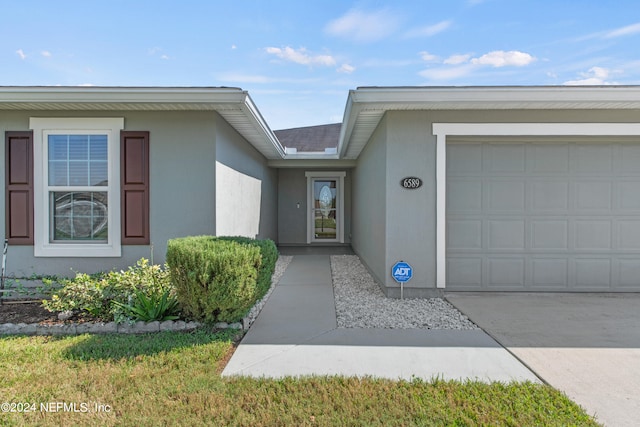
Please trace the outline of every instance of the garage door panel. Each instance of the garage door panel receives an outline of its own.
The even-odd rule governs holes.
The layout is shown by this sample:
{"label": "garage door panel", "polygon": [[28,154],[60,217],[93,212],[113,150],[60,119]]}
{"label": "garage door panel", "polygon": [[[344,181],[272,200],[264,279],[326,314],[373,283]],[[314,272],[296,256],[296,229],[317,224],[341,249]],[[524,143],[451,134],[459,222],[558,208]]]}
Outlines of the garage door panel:
{"label": "garage door panel", "polygon": [[482,209],[482,183],[474,179],[452,179],[448,184],[451,189],[450,193],[456,196],[447,198],[447,211],[453,214],[476,213],[480,212]]}
{"label": "garage door panel", "polygon": [[611,182],[597,181],[584,181],[575,183],[576,209],[583,211],[610,211],[612,206],[612,187]]}
{"label": "garage door panel", "polygon": [[568,180],[560,180],[542,181],[538,180],[529,183],[528,193],[531,194],[530,210],[535,212],[548,213],[567,213],[569,209],[569,184]]}
{"label": "garage door panel", "polygon": [[603,144],[590,143],[586,144],[576,144],[573,148],[572,152],[573,166],[573,171],[579,174],[595,175],[600,174],[611,174],[613,167],[613,155],[612,144]]}
{"label": "garage door panel", "polygon": [[618,276],[616,282],[618,288],[633,290],[640,287],[640,259],[626,259],[624,258],[617,261],[617,272]]}
{"label": "garage door panel", "polygon": [[640,175],[640,144],[626,144],[621,146],[620,151],[620,165],[619,169],[621,173],[629,174]]}
{"label": "garage door panel", "polygon": [[554,144],[550,143],[544,144],[537,144],[533,143],[528,146],[527,154],[528,170],[535,174],[565,174],[569,172],[570,165],[569,160],[569,148],[568,144]]}
{"label": "garage door panel", "polygon": [[447,148],[447,170],[454,174],[460,175],[481,173],[483,168],[482,161],[482,156],[483,144],[476,143],[474,144],[456,144],[452,145]]}
{"label": "garage door panel", "polygon": [[610,259],[596,258],[577,258],[573,260],[575,272],[575,280],[573,288],[587,289],[591,288],[596,289],[605,289],[611,287],[611,263]]}
{"label": "garage door panel", "polygon": [[607,251],[612,250],[611,220],[578,220],[574,222],[575,234],[574,248],[577,250],[584,250]]}
{"label": "garage door panel", "polygon": [[525,144],[500,144],[487,144],[484,149],[486,161],[485,170],[494,173],[501,173],[520,174],[525,172],[526,166],[526,148]]}
{"label": "garage door panel", "polygon": [[525,185],[524,181],[512,180],[487,180],[482,186],[487,189],[487,210],[491,213],[523,213],[525,210]]}
{"label": "garage door panel", "polygon": [[495,288],[499,287],[508,288],[523,288],[525,283],[525,259],[522,257],[517,258],[513,257],[489,257],[487,261],[488,282],[487,284],[489,288]]}
{"label": "garage door panel", "polygon": [[636,251],[640,250],[640,220],[619,220],[616,224],[617,228],[618,242],[618,248],[622,250],[632,250]]}
{"label": "garage door panel", "polygon": [[533,258],[530,263],[531,273],[531,285],[536,288],[567,288],[569,283],[568,262],[567,258]]}
{"label": "garage door panel", "polygon": [[483,273],[482,268],[483,258],[479,256],[477,257],[455,258],[447,261],[448,276],[450,281],[460,287],[462,287],[468,290],[481,290]]}
{"label": "garage door panel", "polygon": [[617,199],[616,208],[620,210],[629,211],[626,213],[640,213],[640,180],[636,180],[632,181],[628,181],[618,182],[616,185],[616,193]]}
{"label": "garage door panel", "polygon": [[567,250],[569,247],[569,224],[568,220],[560,219],[545,219],[541,220],[531,220],[531,248],[534,250]]}
{"label": "garage door panel", "polygon": [[525,250],[525,221],[517,219],[495,219],[487,222],[488,231],[487,246],[488,250]]}
{"label": "garage door panel", "polygon": [[474,142],[450,145],[447,149],[454,148],[455,156],[448,157],[447,184],[447,288],[457,290],[616,291],[640,291],[640,141],[559,141],[534,141],[530,138],[521,142]]}
{"label": "garage door panel", "polygon": [[482,220],[451,220],[448,222],[447,245],[453,250],[460,249],[467,250],[482,249]]}

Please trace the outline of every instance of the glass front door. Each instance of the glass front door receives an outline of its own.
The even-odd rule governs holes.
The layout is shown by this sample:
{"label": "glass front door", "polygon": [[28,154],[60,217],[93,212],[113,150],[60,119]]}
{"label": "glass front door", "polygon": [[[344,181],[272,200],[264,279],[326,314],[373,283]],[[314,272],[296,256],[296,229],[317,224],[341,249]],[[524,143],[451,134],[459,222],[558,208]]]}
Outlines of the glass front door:
{"label": "glass front door", "polygon": [[330,178],[314,178],[312,182],[313,196],[313,205],[311,214],[312,228],[312,240],[317,242],[324,241],[337,241],[338,237],[339,222],[341,219],[338,214],[338,202],[339,180]]}

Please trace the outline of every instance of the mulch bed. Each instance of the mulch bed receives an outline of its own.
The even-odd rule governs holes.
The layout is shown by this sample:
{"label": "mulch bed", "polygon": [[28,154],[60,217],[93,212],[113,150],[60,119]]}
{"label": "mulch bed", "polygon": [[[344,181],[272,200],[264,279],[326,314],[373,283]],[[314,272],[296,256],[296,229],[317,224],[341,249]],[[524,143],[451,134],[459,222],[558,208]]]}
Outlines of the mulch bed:
{"label": "mulch bed", "polygon": [[7,323],[11,323],[15,324],[22,323],[55,323],[59,322],[56,313],[50,312],[43,308],[40,301],[4,301],[0,306],[0,324]]}

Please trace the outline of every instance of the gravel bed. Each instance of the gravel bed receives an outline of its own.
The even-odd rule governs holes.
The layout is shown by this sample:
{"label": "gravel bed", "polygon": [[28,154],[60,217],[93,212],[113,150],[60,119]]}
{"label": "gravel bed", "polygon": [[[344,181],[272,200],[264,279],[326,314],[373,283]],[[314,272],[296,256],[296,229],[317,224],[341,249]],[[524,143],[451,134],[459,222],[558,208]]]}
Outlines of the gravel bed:
{"label": "gravel bed", "polygon": [[467,317],[442,298],[414,299],[397,299],[387,298],[360,261],[359,257],[352,255],[335,255],[330,257],[336,306],[338,328],[374,328],[397,329],[449,329],[460,330],[479,329]]}

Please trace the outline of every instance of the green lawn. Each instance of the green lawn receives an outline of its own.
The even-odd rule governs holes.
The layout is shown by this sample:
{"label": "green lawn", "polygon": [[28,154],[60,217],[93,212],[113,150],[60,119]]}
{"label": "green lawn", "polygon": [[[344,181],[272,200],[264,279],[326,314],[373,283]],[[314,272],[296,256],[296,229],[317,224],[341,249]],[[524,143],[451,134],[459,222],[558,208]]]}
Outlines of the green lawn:
{"label": "green lawn", "polygon": [[222,379],[219,374],[233,351],[232,333],[199,331],[192,333],[169,332],[136,336],[126,335],[84,335],[72,337],[0,337],[0,401],[35,406],[33,413],[0,413],[0,425],[17,425],[156,426],[160,425],[281,426],[328,425],[351,426],[393,425],[450,426],[498,425],[519,426],[593,426],[598,425],[565,396],[548,386],[525,383],[504,384],[464,383],[444,381],[398,381],[329,377],[315,377],[302,379],[262,380],[244,378]]}

